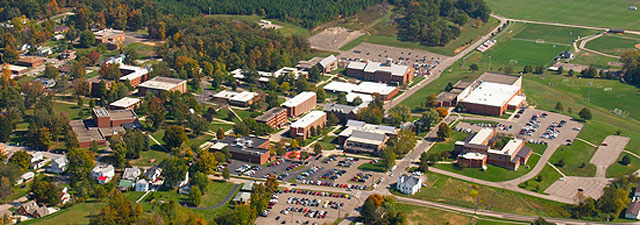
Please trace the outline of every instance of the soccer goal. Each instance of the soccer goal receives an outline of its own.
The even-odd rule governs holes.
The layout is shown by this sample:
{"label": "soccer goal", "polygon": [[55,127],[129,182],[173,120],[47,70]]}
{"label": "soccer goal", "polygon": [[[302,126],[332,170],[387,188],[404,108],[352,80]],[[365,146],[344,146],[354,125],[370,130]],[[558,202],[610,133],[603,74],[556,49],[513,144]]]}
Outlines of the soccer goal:
{"label": "soccer goal", "polygon": [[539,44],[544,44],[545,40],[544,42],[544,39],[536,39],[536,43]]}

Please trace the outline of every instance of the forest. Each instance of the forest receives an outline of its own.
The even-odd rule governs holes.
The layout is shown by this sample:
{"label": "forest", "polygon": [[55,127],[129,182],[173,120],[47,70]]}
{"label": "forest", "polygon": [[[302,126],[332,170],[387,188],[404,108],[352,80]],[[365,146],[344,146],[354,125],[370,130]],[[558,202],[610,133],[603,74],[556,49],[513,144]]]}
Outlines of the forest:
{"label": "forest", "polygon": [[476,27],[487,21],[490,16],[490,11],[484,0],[423,0],[417,1],[399,0],[397,1],[392,1],[400,10],[404,16],[397,21],[399,25],[398,36],[401,40],[419,42],[424,45],[429,46],[443,46],[455,39],[460,35],[462,26],[468,23],[473,22]]}

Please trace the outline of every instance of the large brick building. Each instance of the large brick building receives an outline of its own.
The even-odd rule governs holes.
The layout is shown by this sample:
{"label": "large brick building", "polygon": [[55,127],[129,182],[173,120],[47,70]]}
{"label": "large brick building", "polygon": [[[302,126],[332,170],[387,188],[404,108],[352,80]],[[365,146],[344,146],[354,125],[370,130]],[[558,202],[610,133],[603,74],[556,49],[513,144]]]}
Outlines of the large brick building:
{"label": "large brick building", "polygon": [[218,141],[209,149],[219,151],[224,148],[228,149],[231,154],[233,159],[251,163],[262,164],[271,161],[275,160],[275,156],[272,156],[269,150],[269,140],[265,139],[246,137],[239,138],[228,136]]}
{"label": "large brick building", "polygon": [[532,153],[531,149],[525,146],[525,142],[520,139],[511,139],[498,149],[494,149],[491,147],[496,145],[498,139],[496,130],[491,128],[483,128],[482,130],[466,138],[465,141],[459,141],[455,142],[453,153],[458,155],[458,163],[463,167],[468,167],[479,168],[485,167],[485,163],[488,163],[508,169],[513,170],[517,170],[520,165],[525,165]]}
{"label": "large brick building", "polygon": [[316,106],[317,97],[315,92],[310,92],[302,92],[290,99],[283,103],[282,106],[287,109],[287,116],[291,117],[295,117],[305,113],[315,108]]}
{"label": "large brick building", "polygon": [[352,61],[348,63],[344,72],[348,76],[363,80],[379,82],[395,85],[402,85],[410,82],[413,78],[415,70],[409,66],[396,64],[392,63],[391,59],[387,59],[387,62],[383,63],[377,62],[362,62]]}
{"label": "large brick building", "polygon": [[359,153],[367,153],[376,154],[383,149],[389,138],[396,135],[396,128],[391,126],[367,124],[365,122],[354,120],[349,120],[346,125],[346,129],[341,132],[338,136],[338,143],[343,146],[344,151]]}
{"label": "large brick building", "polygon": [[102,146],[106,145],[106,140],[117,134],[121,134],[126,132],[125,128],[139,128],[143,126],[138,122],[138,118],[134,111],[129,109],[121,110],[107,110],[103,108],[95,108],[92,112],[92,120],[74,120],[70,122],[72,129],[77,136],[80,148],[87,148],[91,146],[94,141],[98,146]]}
{"label": "large brick building", "polygon": [[145,68],[135,66],[120,64],[119,69],[121,73],[121,77],[119,79],[120,81],[125,82],[129,82],[131,86],[135,88],[136,87],[143,82],[147,81],[149,72],[149,70]]}
{"label": "large brick building", "polygon": [[290,125],[290,137],[301,137],[304,139],[311,136],[311,128],[313,127],[316,131],[322,129],[326,127],[326,123],[327,115],[325,112],[319,111],[311,111],[303,117]]}
{"label": "large brick building", "polygon": [[119,49],[124,46],[124,42],[126,37],[124,32],[121,30],[117,30],[109,28],[108,28],[106,29],[105,29],[94,32],[94,35],[96,40],[96,44],[103,43],[104,43],[108,50],[114,50]]}
{"label": "large brick building", "polygon": [[97,127],[101,128],[106,127],[117,127],[127,123],[132,123],[138,120],[137,116],[133,110],[107,110],[103,108],[94,108],[92,112],[92,116],[95,122]]}
{"label": "large brick building", "polygon": [[255,118],[257,122],[266,124],[272,127],[273,128],[279,128],[287,122],[287,110],[283,108],[277,107],[273,107],[267,111],[262,115]]}
{"label": "large brick building", "polygon": [[156,95],[158,95],[162,91],[172,92],[176,91],[181,93],[185,93],[187,91],[186,80],[179,79],[166,77],[155,77],[137,86],[139,91],[138,94],[140,96],[145,96],[148,91]]}

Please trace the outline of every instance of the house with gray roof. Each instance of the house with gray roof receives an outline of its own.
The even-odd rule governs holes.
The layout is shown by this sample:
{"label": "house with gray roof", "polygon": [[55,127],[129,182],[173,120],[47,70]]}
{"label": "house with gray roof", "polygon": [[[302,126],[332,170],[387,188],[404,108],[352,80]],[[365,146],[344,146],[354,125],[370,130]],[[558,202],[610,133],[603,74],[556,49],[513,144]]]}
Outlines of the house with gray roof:
{"label": "house with gray roof", "polygon": [[345,105],[332,103],[326,103],[323,111],[328,114],[334,114],[340,121],[341,122],[345,122],[349,120],[356,119],[356,115],[360,108],[356,106]]}
{"label": "house with gray roof", "polygon": [[54,158],[51,163],[49,169],[48,167],[48,172],[53,173],[62,173],[67,169],[67,165],[68,161],[66,157],[67,156],[60,156],[55,158]]}
{"label": "house with gray roof", "polygon": [[400,191],[402,193],[409,195],[413,195],[420,190],[420,189],[422,185],[422,179],[420,176],[416,176],[404,174],[403,175],[399,177],[397,182],[396,185],[396,190]]}
{"label": "house with gray roof", "polygon": [[142,173],[140,169],[136,167],[131,167],[133,168],[125,168],[125,169],[122,175],[122,179],[127,180],[132,182],[136,182],[137,179],[141,174]]}

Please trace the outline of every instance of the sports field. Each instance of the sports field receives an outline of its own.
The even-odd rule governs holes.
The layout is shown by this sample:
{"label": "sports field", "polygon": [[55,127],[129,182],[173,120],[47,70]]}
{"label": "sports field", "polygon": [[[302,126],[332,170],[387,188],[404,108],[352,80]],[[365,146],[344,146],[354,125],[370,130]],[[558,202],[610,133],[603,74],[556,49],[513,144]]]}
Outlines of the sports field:
{"label": "sports field", "polygon": [[534,1],[528,0],[486,0],[493,13],[510,18],[527,20],[551,22],[589,26],[621,28],[625,29],[640,30],[640,11],[634,11],[629,9],[630,6],[640,6],[640,2],[636,0],[538,0]]}
{"label": "sports field", "polygon": [[610,34],[598,38],[588,42],[585,47],[589,49],[595,50],[601,52],[612,55],[620,56],[626,51],[636,49],[635,45],[640,44],[640,36],[636,35],[628,34],[620,35]]}

